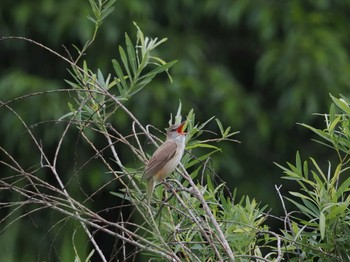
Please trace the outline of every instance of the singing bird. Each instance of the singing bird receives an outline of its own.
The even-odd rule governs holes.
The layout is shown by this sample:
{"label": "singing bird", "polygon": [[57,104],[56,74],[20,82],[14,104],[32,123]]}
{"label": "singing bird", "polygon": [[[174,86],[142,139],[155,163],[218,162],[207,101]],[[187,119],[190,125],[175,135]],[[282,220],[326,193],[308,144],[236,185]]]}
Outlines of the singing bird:
{"label": "singing bird", "polygon": [[153,193],[156,181],[162,180],[175,170],[179,163],[184,153],[185,145],[186,134],[183,130],[185,122],[184,122],[179,125],[174,125],[170,126],[167,132],[166,141],[156,150],[147,164],[143,175],[142,180],[148,180],[147,191],[147,195],[148,203],[150,203],[150,199]]}

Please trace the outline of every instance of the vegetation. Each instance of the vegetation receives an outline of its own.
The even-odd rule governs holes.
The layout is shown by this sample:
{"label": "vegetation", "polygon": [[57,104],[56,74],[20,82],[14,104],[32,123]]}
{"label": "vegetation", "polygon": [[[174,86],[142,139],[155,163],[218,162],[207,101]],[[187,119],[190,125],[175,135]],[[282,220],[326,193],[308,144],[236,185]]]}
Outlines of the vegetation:
{"label": "vegetation", "polygon": [[[1,93],[0,110],[3,123],[0,132],[5,139],[0,144],[1,158],[0,199],[1,207],[0,229],[1,259],[5,261],[32,261],[40,260],[63,261],[99,261],[159,259],[177,261],[349,261],[350,245],[349,177],[350,127],[350,100],[345,96],[333,95],[338,92],[346,93],[350,68],[345,30],[349,5],[345,2],[313,1],[296,1],[289,3],[205,0],[201,7],[189,1],[165,2],[161,13],[155,1],[90,1],[90,6],[77,1],[62,3],[47,1],[40,6],[45,16],[55,22],[47,24],[29,16],[34,5],[28,2],[18,3],[2,18],[5,22],[15,18],[15,32],[8,22],[2,28],[0,44],[8,51],[0,51],[4,62],[0,79]],[[145,199],[145,183],[141,180],[144,164],[164,136],[159,129],[169,123],[181,121],[181,116],[187,120],[186,153],[177,171],[157,186],[150,206]],[[326,106],[331,101],[329,113],[319,114],[315,121],[310,116]],[[319,144],[310,144],[305,136],[310,129]],[[80,21],[76,13],[86,15],[89,7],[89,24]],[[295,163],[280,164],[296,152]],[[33,33],[48,33],[48,40],[43,41]],[[165,36],[171,39],[149,37],[144,32]],[[153,17],[167,26],[161,26],[144,17]],[[57,43],[66,43],[61,52],[57,52]],[[309,123],[291,127],[296,120]],[[187,16],[176,16],[180,13],[192,12]],[[26,56],[20,55],[25,50]]]}

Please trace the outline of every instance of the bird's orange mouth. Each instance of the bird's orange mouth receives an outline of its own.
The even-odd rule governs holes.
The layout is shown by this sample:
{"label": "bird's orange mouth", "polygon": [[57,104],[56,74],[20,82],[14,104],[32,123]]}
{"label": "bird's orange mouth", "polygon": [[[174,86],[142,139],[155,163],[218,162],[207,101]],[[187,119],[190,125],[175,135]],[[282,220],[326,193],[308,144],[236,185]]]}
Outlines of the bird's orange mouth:
{"label": "bird's orange mouth", "polygon": [[184,131],[184,126],[186,121],[184,121],[184,122],[180,124],[180,126],[176,129],[179,134],[185,134],[187,133],[182,131]]}

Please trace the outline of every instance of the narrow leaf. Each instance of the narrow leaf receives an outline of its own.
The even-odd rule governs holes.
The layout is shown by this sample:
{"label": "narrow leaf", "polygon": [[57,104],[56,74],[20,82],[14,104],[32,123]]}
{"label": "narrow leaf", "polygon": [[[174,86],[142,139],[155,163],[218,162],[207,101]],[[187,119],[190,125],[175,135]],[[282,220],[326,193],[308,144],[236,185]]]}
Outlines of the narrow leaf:
{"label": "narrow leaf", "polygon": [[339,99],[331,95],[330,95],[333,101],[336,105],[338,107],[347,114],[350,114],[350,108],[348,104],[343,100],[345,99]]}
{"label": "narrow leaf", "polygon": [[203,144],[199,142],[200,143],[198,143],[191,145],[187,146],[186,149],[189,150],[196,148],[208,148],[213,149],[219,151],[223,151],[220,148],[209,144],[204,144],[203,142]]}
{"label": "narrow leaf", "polygon": [[123,63],[125,69],[130,80],[132,79],[132,76],[130,71],[128,62],[126,54],[124,50],[120,45],[119,47],[119,51],[121,59]]}
{"label": "narrow leaf", "polygon": [[323,240],[325,236],[326,226],[326,218],[324,213],[322,212],[320,213],[319,224],[319,228],[321,236],[321,240]]}
{"label": "narrow leaf", "polygon": [[137,67],[138,69],[136,58],[135,50],[133,45],[128,35],[126,33],[125,35],[125,40],[127,48],[128,59],[131,67],[131,69],[134,75],[138,74],[137,73]]}

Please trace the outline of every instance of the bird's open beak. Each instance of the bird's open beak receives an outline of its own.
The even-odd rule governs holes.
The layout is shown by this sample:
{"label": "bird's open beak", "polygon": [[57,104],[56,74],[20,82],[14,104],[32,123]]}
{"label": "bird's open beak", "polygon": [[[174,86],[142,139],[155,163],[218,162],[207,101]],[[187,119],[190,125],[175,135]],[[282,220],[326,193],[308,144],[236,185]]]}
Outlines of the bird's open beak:
{"label": "bird's open beak", "polygon": [[186,122],[187,121],[185,121],[181,123],[177,129],[176,129],[179,134],[185,134],[187,133],[182,131],[184,131],[184,126]]}

